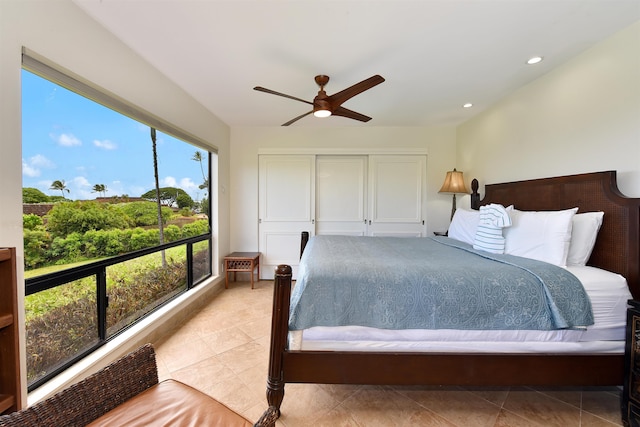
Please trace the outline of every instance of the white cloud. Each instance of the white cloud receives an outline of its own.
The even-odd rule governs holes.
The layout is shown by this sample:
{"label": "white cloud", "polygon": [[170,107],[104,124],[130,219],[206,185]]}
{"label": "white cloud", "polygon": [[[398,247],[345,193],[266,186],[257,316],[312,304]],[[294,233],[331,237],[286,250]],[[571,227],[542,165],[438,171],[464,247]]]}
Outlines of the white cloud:
{"label": "white cloud", "polygon": [[38,169],[33,167],[28,164],[23,160],[22,163],[22,174],[28,177],[36,177],[40,176],[41,171]]}
{"label": "white cloud", "polygon": [[32,165],[36,167],[47,168],[51,168],[55,167],[55,164],[50,160],[44,156],[39,154],[38,155],[32,156],[29,160],[29,161]]}
{"label": "white cloud", "polygon": [[179,187],[183,189],[186,192],[190,192],[196,190],[198,190],[198,185],[194,183],[191,179],[192,178],[181,178]]}
{"label": "white cloud", "polygon": [[97,195],[92,194],[91,190],[92,186],[86,178],[82,176],[75,176],[71,181],[66,184],[70,190],[70,197],[75,200],[85,200],[94,199]]}
{"label": "white cloud", "polygon": [[160,186],[163,187],[176,187],[177,185],[177,181],[174,177],[170,176],[168,176],[160,180]]}
{"label": "white cloud", "polygon": [[94,146],[107,150],[113,150],[117,148],[116,144],[108,140],[101,140],[103,141],[98,140],[94,140],[93,142]]}
{"label": "white cloud", "polygon": [[26,161],[23,158],[22,163],[22,167],[23,175],[30,177],[38,177],[41,173],[41,169],[47,169],[54,168],[55,164],[44,156],[39,154],[34,156],[33,156]]}
{"label": "white cloud", "polygon": [[91,187],[91,185],[88,180],[85,177],[79,176],[73,178],[72,183],[77,187]]}
{"label": "white cloud", "polygon": [[60,134],[59,136],[51,135],[51,136],[58,144],[59,145],[67,147],[76,146],[82,145],[82,142],[72,134]]}
{"label": "white cloud", "polygon": [[183,189],[186,192],[191,192],[198,189],[198,184],[194,183],[192,179],[187,177],[179,180],[179,181],[175,178],[171,176],[168,176],[160,180],[160,187],[174,187]]}
{"label": "white cloud", "polygon": [[197,194],[202,191],[198,187],[199,184],[194,183],[193,179],[186,177],[179,180],[171,176],[168,176],[160,180],[160,187],[170,187],[179,188],[183,190],[187,193],[193,198],[197,198]]}

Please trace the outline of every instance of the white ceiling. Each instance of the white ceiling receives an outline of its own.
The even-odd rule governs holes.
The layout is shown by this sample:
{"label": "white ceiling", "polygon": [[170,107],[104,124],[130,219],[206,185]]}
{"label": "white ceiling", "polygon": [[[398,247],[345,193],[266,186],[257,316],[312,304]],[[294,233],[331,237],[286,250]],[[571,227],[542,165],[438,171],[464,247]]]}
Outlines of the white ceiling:
{"label": "white ceiling", "polygon": [[[73,0],[77,5],[230,126],[277,126],[311,109],[308,104],[252,90],[256,85],[312,101],[318,90],[313,76],[324,73],[332,78],[324,90],[330,95],[375,74],[381,74],[387,81],[345,102],[344,107],[372,117],[367,124],[337,116],[322,120],[309,115],[291,126],[403,126],[456,125],[479,113],[509,93],[560,66],[564,62],[618,31],[640,19],[640,0],[458,0],[406,1],[324,0]],[[543,55],[544,61],[533,67],[524,62],[532,55]],[[474,108],[462,109],[465,102],[473,102]]]}

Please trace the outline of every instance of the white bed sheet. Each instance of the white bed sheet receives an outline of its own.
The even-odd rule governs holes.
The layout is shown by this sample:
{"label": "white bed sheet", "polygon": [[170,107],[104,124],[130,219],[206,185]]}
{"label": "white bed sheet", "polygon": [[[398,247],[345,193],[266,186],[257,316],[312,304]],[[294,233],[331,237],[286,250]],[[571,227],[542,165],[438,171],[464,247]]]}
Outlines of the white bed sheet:
{"label": "white bed sheet", "polygon": [[575,275],[583,284],[591,300],[595,323],[586,330],[561,330],[555,331],[519,330],[491,330],[487,331],[465,330],[388,330],[357,326],[329,327],[316,327],[301,331],[291,331],[289,335],[289,348],[300,350],[386,351],[475,352],[513,352],[517,353],[546,352],[578,353],[582,352],[619,353],[624,352],[624,347],[627,301],[632,298],[626,281],[621,275],[588,266],[571,266],[566,268]]}

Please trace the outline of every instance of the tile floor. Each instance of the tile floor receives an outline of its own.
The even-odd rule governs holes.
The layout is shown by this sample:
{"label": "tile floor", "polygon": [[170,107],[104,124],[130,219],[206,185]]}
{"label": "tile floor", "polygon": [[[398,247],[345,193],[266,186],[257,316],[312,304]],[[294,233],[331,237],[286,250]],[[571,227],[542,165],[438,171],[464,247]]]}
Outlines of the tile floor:
{"label": "tile floor", "polygon": [[[296,384],[286,385],[281,417],[276,425],[289,427],[298,426],[463,426],[526,427],[535,426],[588,427],[620,425],[619,388],[579,389],[555,388],[551,389],[505,388],[409,387]],[[193,386],[217,399],[251,420],[257,420],[267,406],[265,394],[267,370],[273,281],[259,281],[252,291],[248,282],[231,282],[229,288],[216,295],[211,302],[178,327],[155,342],[160,379],[173,378]]]}

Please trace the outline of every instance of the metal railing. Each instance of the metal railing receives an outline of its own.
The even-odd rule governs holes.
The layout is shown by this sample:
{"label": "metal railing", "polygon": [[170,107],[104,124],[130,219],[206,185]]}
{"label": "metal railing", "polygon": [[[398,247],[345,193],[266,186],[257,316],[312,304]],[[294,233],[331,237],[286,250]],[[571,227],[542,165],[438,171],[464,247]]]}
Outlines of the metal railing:
{"label": "metal railing", "polygon": [[[36,369],[36,373],[27,387],[30,392],[103,345],[108,341],[172,299],[194,287],[212,274],[211,264],[212,242],[211,233],[179,240],[165,244],[132,252],[64,270],[43,275],[25,280],[25,296],[29,296],[94,276],[95,296],[95,318],[81,326],[93,336],[85,337],[85,343],[64,344],[65,350],[72,355],[62,356],[60,361],[49,363],[49,367]],[[148,311],[136,312],[131,321],[125,321],[110,330],[107,319],[107,312],[109,305],[109,295],[107,287],[107,268],[183,245],[186,251],[186,260],[183,267],[187,270],[183,281],[181,272],[177,273],[180,277],[180,285],[163,297]],[[194,244],[208,240],[205,266],[194,272]],[[80,309],[63,306],[62,310],[66,319],[78,319],[88,315],[84,312],[74,313]],[[48,338],[52,342],[52,348],[56,347],[49,331],[40,334],[40,347],[46,347]],[[36,351],[31,351],[27,348],[29,366],[29,357],[42,358]],[[65,333],[65,325],[52,325],[58,328],[60,333]],[[27,320],[27,347],[29,347],[30,328]],[[92,295],[83,302],[93,302],[94,295]],[[183,264],[177,263],[180,269]],[[83,323],[81,319],[76,323]]]}

